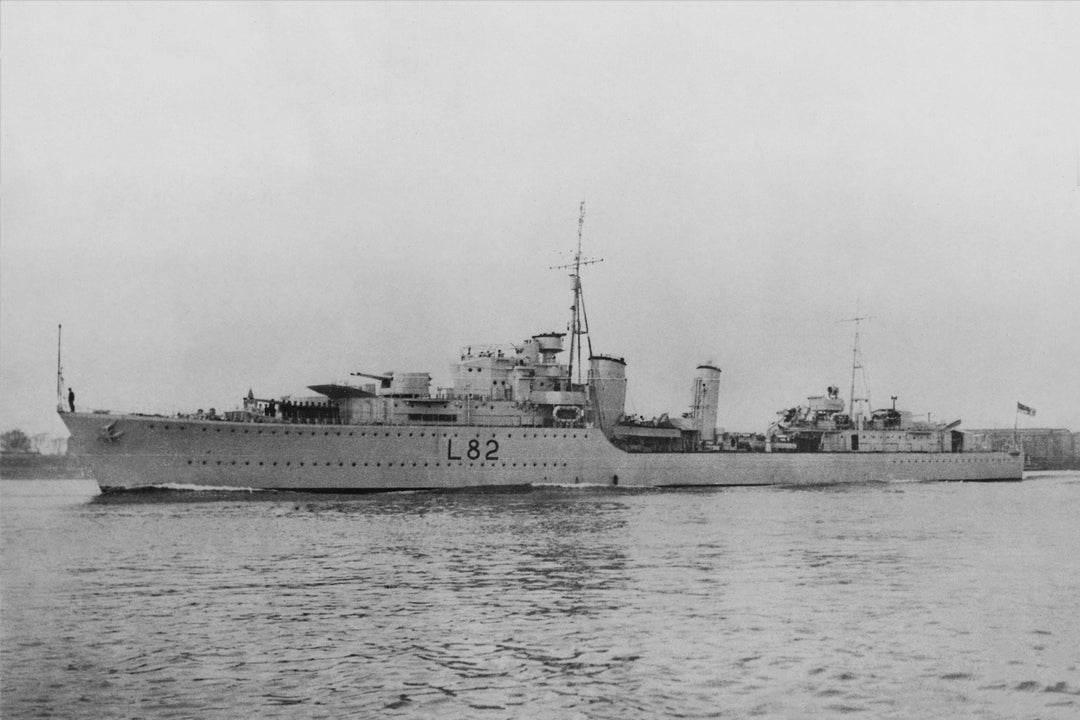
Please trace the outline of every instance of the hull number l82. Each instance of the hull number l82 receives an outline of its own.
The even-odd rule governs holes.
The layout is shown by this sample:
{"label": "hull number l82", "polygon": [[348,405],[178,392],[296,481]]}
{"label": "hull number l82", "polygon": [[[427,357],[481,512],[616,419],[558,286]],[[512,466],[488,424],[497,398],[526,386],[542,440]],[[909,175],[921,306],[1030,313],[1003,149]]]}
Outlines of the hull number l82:
{"label": "hull number l82", "polygon": [[[467,445],[464,451],[458,449],[458,453],[464,452],[464,457],[470,460],[478,460],[482,456],[484,460],[489,460],[494,461],[499,459],[498,455],[499,445],[495,439],[490,439],[483,443],[478,439],[475,438],[468,441]],[[462,454],[456,454],[453,445],[453,438],[447,439],[447,452],[446,456],[447,460],[462,460]]]}

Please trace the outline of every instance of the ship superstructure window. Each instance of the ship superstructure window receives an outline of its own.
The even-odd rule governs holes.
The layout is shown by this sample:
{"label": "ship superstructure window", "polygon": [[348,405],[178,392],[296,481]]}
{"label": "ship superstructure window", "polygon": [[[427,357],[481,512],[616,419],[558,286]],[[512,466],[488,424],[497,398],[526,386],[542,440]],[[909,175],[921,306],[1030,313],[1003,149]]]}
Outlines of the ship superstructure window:
{"label": "ship superstructure window", "polygon": [[457,414],[421,413],[411,413],[407,415],[409,421],[426,422],[452,423],[457,422]]}

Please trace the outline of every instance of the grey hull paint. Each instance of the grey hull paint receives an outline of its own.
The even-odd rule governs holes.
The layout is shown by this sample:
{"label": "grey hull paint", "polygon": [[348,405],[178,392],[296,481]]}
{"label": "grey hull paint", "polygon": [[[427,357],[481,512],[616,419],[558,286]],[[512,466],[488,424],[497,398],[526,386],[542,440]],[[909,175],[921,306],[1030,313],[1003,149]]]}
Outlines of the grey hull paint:
{"label": "grey hull paint", "polygon": [[924,481],[1002,481],[1022,479],[1023,456],[997,452],[931,453],[627,453],[613,446],[599,430],[435,425],[298,425],[216,421],[92,413],[60,413],[70,431],[69,454],[104,488],[128,488],[171,483],[204,486],[313,491],[369,491],[547,485],[586,485],[634,487],[782,485],[820,485],[842,483]]}

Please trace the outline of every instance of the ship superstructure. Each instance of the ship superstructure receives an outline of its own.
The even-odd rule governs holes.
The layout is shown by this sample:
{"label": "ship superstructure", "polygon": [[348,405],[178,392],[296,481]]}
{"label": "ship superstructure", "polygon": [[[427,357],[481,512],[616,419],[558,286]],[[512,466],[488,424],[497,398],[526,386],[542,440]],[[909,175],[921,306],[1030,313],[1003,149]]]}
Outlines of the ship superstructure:
{"label": "ship superstructure", "polygon": [[891,408],[874,410],[868,417],[857,411],[854,416],[848,414],[835,386],[830,386],[826,396],[810,396],[806,404],[780,412],[778,420],[771,425],[766,435],[765,451],[780,452],[841,452],[870,453],[893,452],[920,453],[951,453],[964,451],[964,433],[956,429],[960,422],[936,423],[916,419],[912,413]]}

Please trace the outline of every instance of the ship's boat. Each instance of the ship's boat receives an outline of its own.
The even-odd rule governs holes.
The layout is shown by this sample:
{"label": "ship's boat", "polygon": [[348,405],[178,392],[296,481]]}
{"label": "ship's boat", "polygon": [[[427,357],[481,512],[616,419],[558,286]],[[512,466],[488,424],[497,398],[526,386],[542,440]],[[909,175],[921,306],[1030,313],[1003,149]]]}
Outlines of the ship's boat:
{"label": "ship's boat", "polygon": [[827,396],[810,397],[807,405],[785,410],[764,435],[716,433],[721,370],[712,364],[699,365],[692,382],[689,410],[677,417],[641,418],[625,414],[626,361],[621,357],[583,351],[587,328],[579,276],[584,260],[579,248],[571,266],[573,305],[567,332],[542,332],[507,346],[472,345],[462,348],[452,368],[452,385],[434,389],[428,372],[353,373],[349,382],[310,385],[311,395],[258,397],[250,390],[240,409],[219,414],[214,410],[174,416],[57,410],[71,433],[68,453],[104,490],[170,483],[217,487],[342,492],[550,485],[591,485],[629,487],[708,486],[945,480],[1021,480],[1023,460],[1019,454],[968,449],[955,423],[931,425],[894,409],[852,415],[831,386]]}

